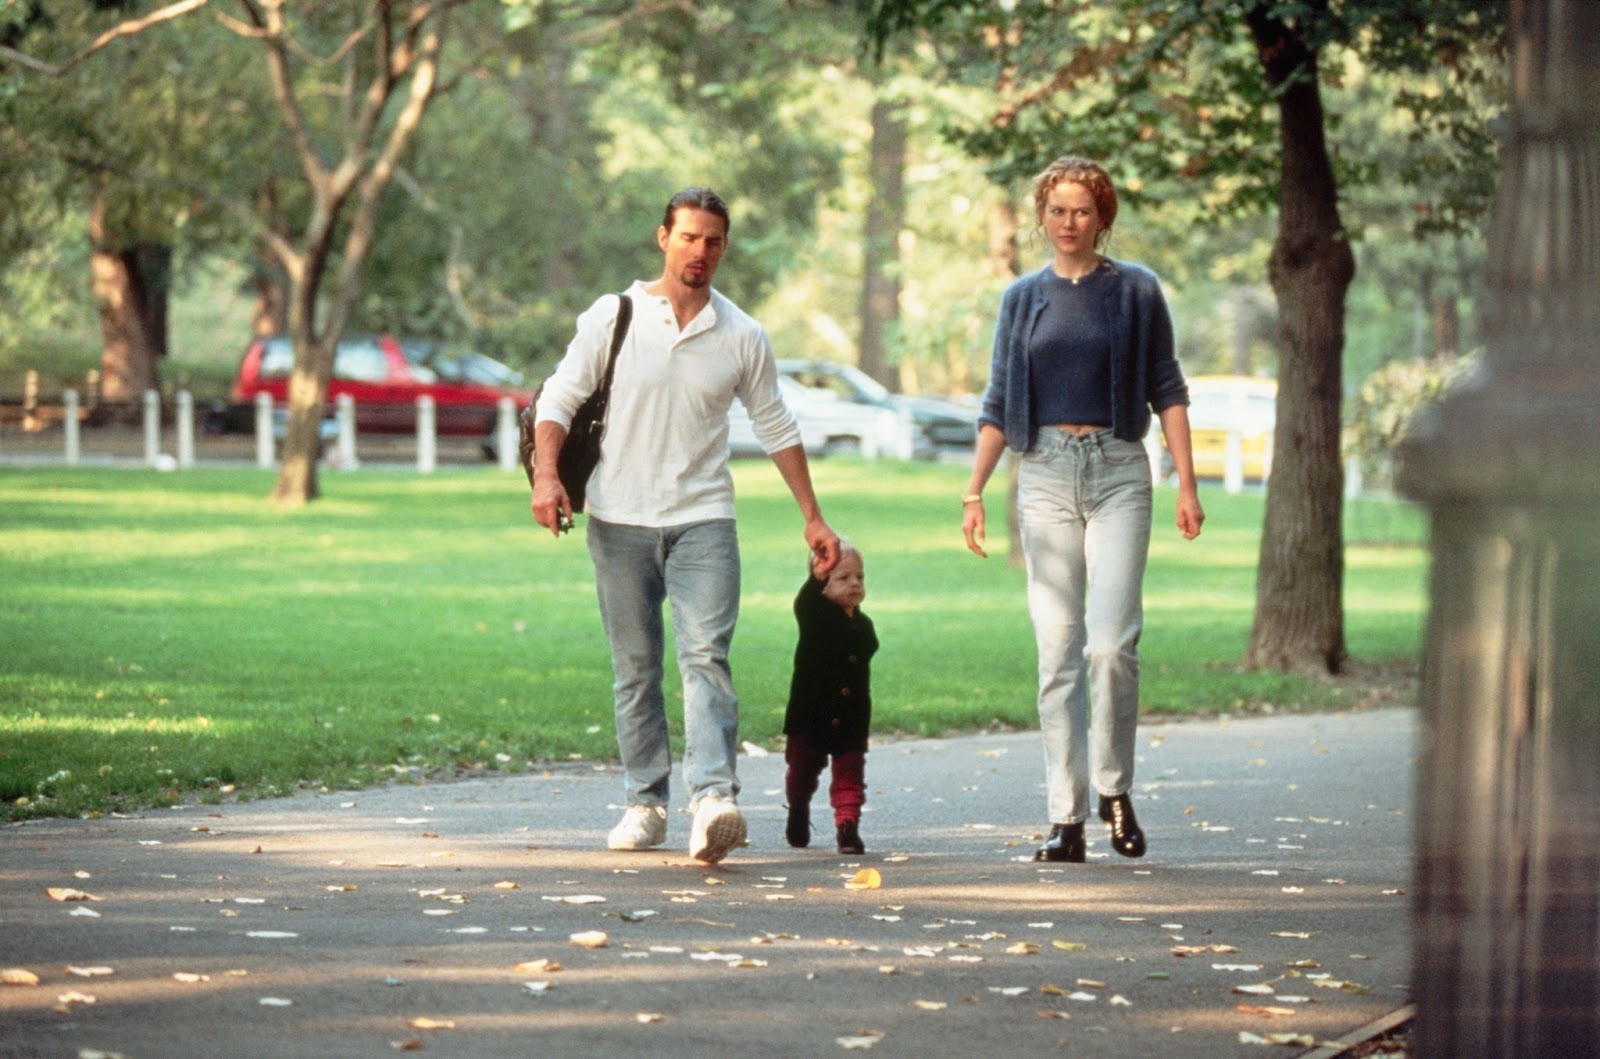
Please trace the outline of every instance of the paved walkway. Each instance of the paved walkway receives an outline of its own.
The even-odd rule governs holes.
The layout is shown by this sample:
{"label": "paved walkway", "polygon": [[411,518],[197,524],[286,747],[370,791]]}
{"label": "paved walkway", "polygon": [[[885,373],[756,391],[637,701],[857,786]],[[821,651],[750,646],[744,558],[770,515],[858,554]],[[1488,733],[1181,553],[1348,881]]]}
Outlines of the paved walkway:
{"label": "paved walkway", "polygon": [[[1094,823],[1088,865],[1037,865],[1030,858],[1042,825],[1042,763],[1035,733],[892,742],[871,751],[865,856],[840,858],[829,840],[802,852],[784,845],[780,756],[741,759],[751,845],[713,868],[687,859],[688,815],[673,813],[668,847],[646,853],[610,853],[600,847],[620,808],[617,770],[574,765],[539,774],[158,811],[131,818],[33,822],[0,829],[0,967],[32,972],[39,985],[0,985],[0,1058],[244,1059],[382,1056],[409,1050],[461,1058],[540,1055],[828,1056],[869,1047],[874,1055],[1294,1056],[1313,1046],[1266,1044],[1275,1034],[1324,1044],[1374,1022],[1408,1003],[1413,712],[1375,712],[1144,726],[1135,802],[1151,848],[1139,862],[1116,857]],[[599,932],[605,946],[581,947],[572,937]],[[60,888],[93,898],[56,900]]]}

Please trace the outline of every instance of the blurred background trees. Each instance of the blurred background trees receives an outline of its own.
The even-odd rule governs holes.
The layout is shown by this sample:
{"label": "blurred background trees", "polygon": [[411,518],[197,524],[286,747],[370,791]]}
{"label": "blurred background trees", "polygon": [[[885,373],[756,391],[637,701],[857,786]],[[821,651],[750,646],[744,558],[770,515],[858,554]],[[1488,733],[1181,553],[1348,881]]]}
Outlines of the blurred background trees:
{"label": "blurred background trees", "polygon": [[[1376,475],[1409,410],[1477,348],[1483,214],[1493,190],[1496,153],[1488,125],[1503,103],[1503,4],[1487,0],[677,0],[470,0],[454,13],[439,88],[381,200],[363,278],[344,327],[465,341],[540,378],[564,351],[575,314],[597,296],[659,269],[653,234],[668,195],[689,183],[715,186],[733,205],[733,254],[718,280],[766,324],[781,354],[856,362],[893,389],[969,398],[985,385],[994,310],[1005,283],[1048,259],[1026,198],[1031,175],[1062,152],[1101,157],[1124,193],[1112,254],[1150,264],[1168,285],[1188,372],[1273,375],[1289,385],[1289,421],[1307,421],[1305,402],[1317,394],[1316,455],[1291,477],[1314,506],[1278,492],[1313,537],[1268,528],[1288,582],[1336,519],[1340,459],[1356,451]],[[271,247],[313,208],[255,42],[236,32],[240,0],[186,0],[193,9],[76,59],[100,33],[174,8],[152,0],[25,0],[0,6],[0,359],[0,390],[28,368],[73,385],[95,369],[109,397],[184,385],[203,399],[222,393],[250,336],[287,328],[288,276]],[[1311,88],[1319,104],[1333,247],[1356,266],[1329,325],[1309,327],[1279,311],[1294,245],[1284,243],[1282,102]],[[1336,619],[1299,643],[1255,645],[1263,664],[1338,668],[1343,635]],[[370,17],[373,0],[341,0],[315,8],[327,19]],[[1266,579],[1265,597],[1307,602],[1319,594]],[[1315,579],[1337,599],[1337,539]],[[1312,384],[1283,368],[1311,364],[1326,373]],[[328,269],[345,266],[336,242]]]}

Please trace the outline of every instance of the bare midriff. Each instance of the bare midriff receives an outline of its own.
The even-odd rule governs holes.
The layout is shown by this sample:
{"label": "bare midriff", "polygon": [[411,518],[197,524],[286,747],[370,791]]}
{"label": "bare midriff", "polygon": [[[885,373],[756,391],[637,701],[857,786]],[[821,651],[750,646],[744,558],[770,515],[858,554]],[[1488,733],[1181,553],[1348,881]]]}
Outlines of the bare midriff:
{"label": "bare midriff", "polygon": [[1053,423],[1044,425],[1053,429],[1059,430],[1080,438],[1099,430],[1107,428],[1107,424],[1054,423]]}

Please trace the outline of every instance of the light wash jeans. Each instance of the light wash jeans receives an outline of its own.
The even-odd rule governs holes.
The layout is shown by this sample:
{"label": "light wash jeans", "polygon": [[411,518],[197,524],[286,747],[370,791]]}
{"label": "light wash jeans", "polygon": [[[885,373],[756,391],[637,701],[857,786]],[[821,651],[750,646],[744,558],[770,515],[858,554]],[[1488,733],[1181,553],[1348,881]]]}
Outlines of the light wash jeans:
{"label": "light wash jeans", "polygon": [[1131,790],[1139,699],[1138,644],[1142,629],[1142,587],[1151,530],[1152,478],[1144,445],[1116,439],[1108,428],[1080,438],[1046,426],[1034,447],[1023,456],[1018,479],[1018,503],[1027,573],[1029,610],[1036,636],[1039,679],[1038,709],[1044,745],[1049,820],[1053,824],[1075,824],[1088,818],[1090,780],[1100,795],[1115,796]]}
{"label": "light wash jeans", "polygon": [[671,767],[668,723],[663,692],[664,656],[663,602],[669,602],[684,694],[685,744],[682,764],[691,804],[712,790],[734,798],[740,789],[736,775],[738,701],[732,683],[728,655],[738,613],[740,588],[740,558],[735,522],[728,518],[659,529],[610,523],[590,517],[586,540],[594,563],[600,611],[612,652],[617,740],[623,768],[627,804],[667,805]]}

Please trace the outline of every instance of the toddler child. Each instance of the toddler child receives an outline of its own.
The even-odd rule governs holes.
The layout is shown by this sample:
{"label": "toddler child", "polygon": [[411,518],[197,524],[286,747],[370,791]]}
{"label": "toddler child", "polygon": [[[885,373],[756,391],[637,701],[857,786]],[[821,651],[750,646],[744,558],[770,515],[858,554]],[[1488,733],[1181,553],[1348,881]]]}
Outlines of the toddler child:
{"label": "toddler child", "polygon": [[784,731],[787,737],[785,789],[788,803],[787,842],[798,849],[809,845],[811,831],[809,809],[822,769],[832,757],[829,795],[835,821],[839,854],[865,853],[859,833],[860,812],[865,800],[864,769],[871,713],[869,662],[879,646],[872,621],[859,608],[865,596],[863,559],[859,549],[841,539],[838,562],[827,575],[818,575],[813,561],[812,572],[793,603],[799,630]]}

